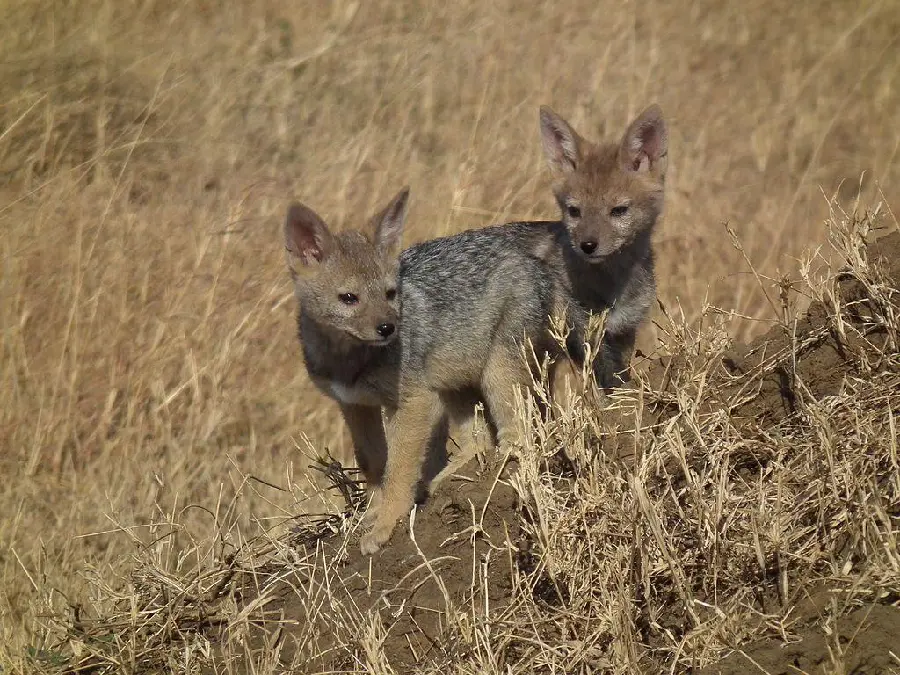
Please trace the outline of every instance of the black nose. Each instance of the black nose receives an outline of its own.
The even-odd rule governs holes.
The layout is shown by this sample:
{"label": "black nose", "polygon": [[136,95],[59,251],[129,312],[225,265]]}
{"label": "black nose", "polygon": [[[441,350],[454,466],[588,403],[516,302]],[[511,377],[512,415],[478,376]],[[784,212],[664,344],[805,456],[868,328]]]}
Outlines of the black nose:
{"label": "black nose", "polygon": [[593,253],[597,249],[598,243],[595,241],[587,240],[582,242],[580,246],[584,253],[589,255]]}
{"label": "black nose", "polygon": [[393,334],[395,330],[395,325],[391,323],[384,323],[377,326],[376,331],[381,337],[386,338]]}

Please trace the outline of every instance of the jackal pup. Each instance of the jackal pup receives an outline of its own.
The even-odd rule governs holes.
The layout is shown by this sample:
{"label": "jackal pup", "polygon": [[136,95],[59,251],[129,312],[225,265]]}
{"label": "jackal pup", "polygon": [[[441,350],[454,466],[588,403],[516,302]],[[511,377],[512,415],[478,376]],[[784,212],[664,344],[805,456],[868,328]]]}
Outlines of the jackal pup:
{"label": "jackal pup", "polygon": [[321,391],[338,402],[351,435],[358,464],[370,486],[380,483],[384,471],[387,449],[381,407],[391,410],[397,406],[397,381],[399,365],[397,276],[400,241],[407,208],[408,188],[403,188],[364,229],[332,233],[324,222],[312,209],[296,202],[289,207],[284,227],[287,260],[299,306],[298,325],[304,360],[311,379]]}
{"label": "jackal pup", "polygon": [[[628,368],[637,330],[646,317],[656,294],[652,234],[663,205],[668,150],[666,126],[659,106],[651,105],[632,122],[619,143],[595,144],[579,136],[565,120],[545,106],[540,109],[540,125],[543,148],[554,179],[554,193],[562,213],[560,246],[547,248],[548,259],[561,256],[555,263],[563,268],[570,294],[582,307],[595,313],[609,310],[598,357],[592,366],[599,385],[609,389],[628,379]],[[578,341],[573,339],[570,350],[577,349]]]}
{"label": "jackal pup", "polygon": [[366,518],[367,530],[361,542],[362,551],[370,555],[388,540],[396,521],[410,510],[426,449],[440,428],[439,422],[448,415],[453,426],[465,426],[472,411],[467,392],[479,391],[495,427],[499,446],[522,446],[522,426],[513,403],[517,386],[527,391],[533,380],[520,348],[529,339],[537,354],[559,351],[550,331],[550,316],[566,314],[568,300],[555,270],[533,252],[549,237],[546,230],[536,230],[525,223],[473,230],[415,245],[402,253],[399,280],[403,322],[400,334],[401,354],[398,407],[392,420],[386,469],[381,486],[374,491]]}

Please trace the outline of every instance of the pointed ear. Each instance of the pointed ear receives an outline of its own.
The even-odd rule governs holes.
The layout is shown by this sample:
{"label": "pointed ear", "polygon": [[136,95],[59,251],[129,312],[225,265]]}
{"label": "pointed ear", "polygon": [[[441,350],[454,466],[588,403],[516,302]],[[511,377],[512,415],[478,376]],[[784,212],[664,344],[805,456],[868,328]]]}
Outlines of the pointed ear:
{"label": "pointed ear", "polygon": [[581,160],[581,139],[566,121],[558,115],[548,106],[541,106],[540,111],[540,123],[542,142],[545,156],[552,171],[556,173],[569,173],[574,171],[578,166]]}
{"label": "pointed ear", "polygon": [[653,171],[664,177],[667,159],[667,130],[660,107],[654,103],[633,121],[626,132],[620,148],[620,160],[625,170],[638,172]]}
{"label": "pointed ear", "polygon": [[383,252],[392,254],[396,252],[400,244],[408,206],[409,187],[405,185],[383,210],[372,219],[375,242],[379,249]]}
{"label": "pointed ear", "polygon": [[329,253],[332,242],[332,236],[326,224],[313,210],[300,203],[294,203],[289,206],[284,227],[285,245],[288,255],[288,264],[292,273],[296,273],[300,266],[308,266],[317,264],[323,261]]}

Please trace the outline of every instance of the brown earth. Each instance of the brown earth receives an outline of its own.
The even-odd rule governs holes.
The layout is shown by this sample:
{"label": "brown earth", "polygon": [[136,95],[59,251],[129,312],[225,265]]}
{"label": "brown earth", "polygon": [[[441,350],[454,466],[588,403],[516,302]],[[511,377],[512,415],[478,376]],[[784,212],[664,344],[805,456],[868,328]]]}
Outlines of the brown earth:
{"label": "brown earth", "polygon": [[[772,423],[796,411],[798,388],[804,388],[815,398],[836,394],[848,374],[861,374],[848,372],[847,349],[857,350],[865,348],[863,340],[838,336],[826,329],[827,308],[820,303],[813,303],[802,317],[788,330],[778,325],[748,344],[736,348],[724,358],[724,364],[730,375],[745,375],[753,373],[766,359],[779,352],[792,353],[795,344],[799,358],[794,368],[788,361],[773,366],[751,398],[734,413],[762,425]],[[900,280],[900,236],[894,233],[880,238],[868,247],[869,259],[882,268],[888,279]],[[860,322],[865,320],[867,298],[864,284],[850,276],[838,277],[840,299],[851,304],[851,314]],[[877,328],[866,331],[868,339],[876,339],[883,330]],[[733,396],[733,389],[727,392]]]}
{"label": "brown earth", "polygon": [[773,638],[743,646],[717,664],[701,670],[701,675],[741,675],[753,673],[766,673],[770,675],[792,675],[798,673],[829,673],[830,653],[835,652],[843,654],[846,672],[856,675],[877,675],[900,672],[900,662],[896,657],[900,636],[900,608],[888,605],[868,605],[840,618],[835,624],[827,627],[815,623],[800,631],[800,640],[787,643]]}
{"label": "brown earth", "polygon": [[[351,599],[350,605],[362,613],[378,605],[387,632],[383,648],[392,665],[401,672],[412,672],[418,659],[434,659],[437,651],[453,650],[452,645],[441,644],[441,616],[450,606],[500,606],[509,601],[515,561],[504,551],[503,542],[517,542],[519,517],[515,494],[509,486],[492,481],[472,462],[440,486],[425,508],[418,511],[415,524],[416,542],[411,541],[406,523],[399,526],[392,543],[372,558],[359,554],[357,536],[349,542],[339,536],[313,542],[306,538],[299,547],[319,546],[314,560],[338,562],[336,576],[323,574],[325,565],[309,567],[302,578],[292,578],[276,591],[269,590],[268,616],[283,616],[285,620],[296,620],[301,628],[293,633],[300,641],[316,640],[322,658],[307,664],[311,671],[352,670],[353,659],[340,645],[355,636],[336,634],[336,625],[306,626],[307,598],[317,596],[316,585],[324,596],[339,592],[328,600],[335,603]],[[293,661],[297,645],[288,637],[281,647],[281,658],[285,666]],[[481,515],[479,531],[469,527],[473,510]],[[295,593],[298,583],[309,587],[303,595]],[[246,589],[249,598],[259,597],[253,589]],[[277,567],[262,572],[279,573]],[[480,588],[481,592],[473,593],[471,588]],[[258,634],[254,641],[263,644]]]}
{"label": "brown earth", "polygon": [[[559,607],[567,603],[566,590],[546,573],[533,574],[540,561],[528,553],[530,544],[519,528],[529,511],[506,482],[496,480],[497,468],[479,466],[473,459],[455,476],[443,481],[426,504],[416,512],[414,542],[405,523],[399,526],[389,545],[371,559],[358,553],[358,537],[303,535],[293,542],[302,557],[316,562],[304,568],[303,574],[281,578],[279,565],[258,569],[239,595],[242,602],[261,597],[260,588],[266,588],[266,605],[251,641],[258,649],[272,649],[270,619],[282,628],[276,651],[285,666],[294,660],[298,644],[317,644],[318,658],[306,664],[310,672],[352,672],[358,665],[359,617],[376,606],[383,633],[383,654],[396,672],[416,672],[417,662],[453,662],[465,656],[463,642],[447,638],[445,620],[457,608],[488,608],[495,613],[518,600],[510,595],[517,578],[531,574],[530,592],[538,606]],[[855,346],[825,328],[826,309],[815,302],[790,335],[778,327],[750,344],[730,349],[717,376],[723,380],[765,368],[752,397],[734,387],[709,406],[726,405],[734,419],[760,429],[792,415],[797,396],[820,397],[837,394],[847,377],[860,376],[845,351]],[[828,592],[815,599],[798,599],[790,627],[795,638],[788,642],[773,638],[736,646],[733,654],[699,672],[711,674],[826,672],[830,649],[842,649],[849,672],[863,674],[885,673],[900,666],[895,654],[900,643],[900,609],[895,596],[884,597],[883,603],[846,609],[835,625],[823,626]],[[900,233],[894,232],[868,247],[869,259],[891,279],[900,279]],[[862,282],[849,276],[837,277],[839,295],[856,307],[862,325],[870,299]],[[649,378],[673,390],[679,382],[665,375],[673,370],[671,362],[651,364]],[[325,597],[333,604],[355,608],[356,617],[330,615],[320,609]],[[566,462],[562,457],[545,468],[565,481]],[[761,609],[777,601],[775,587],[763,588]],[[313,626],[304,618],[313,606],[318,619]],[[672,625],[682,629],[685,616],[671,616]],[[876,344],[880,328],[867,331]],[[663,406],[659,420],[674,412]],[[648,657],[648,672],[655,672],[656,664]],[[784,361],[772,360],[772,354],[784,353]],[[877,353],[868,361],[878,370]],[[796,368],[787,362],[796,353]]]}

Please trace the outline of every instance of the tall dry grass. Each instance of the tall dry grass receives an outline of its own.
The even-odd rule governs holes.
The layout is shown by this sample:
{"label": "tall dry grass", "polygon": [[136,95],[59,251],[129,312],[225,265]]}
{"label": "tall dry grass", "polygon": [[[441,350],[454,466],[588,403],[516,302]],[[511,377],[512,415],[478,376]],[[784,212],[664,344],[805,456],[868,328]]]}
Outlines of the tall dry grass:
{"label": "tall dry grass", "polygon": [[[876,218],[839,214],[829,224],[840,268],[830,268],[823,256],[809,256],[792,294],[817,302],[807,319],[791,313],[754,346],[735,345],[712,310],[702,331],[673,316],[662,321],[665,357],[630,389],[619,390],[599,408],[600,393],[590,385],[550,399],[547,372],[535,385],[550,410],[522,401],[522,419],[532,432],[513,472],[490,461],[482,472],[469,466],[459,488],[445,485],[374,560],[358,552],[359,494],[341,471],[329,472],[352,508],[328,518],[288,518],[248,541],[237,527],[195,540],[187,539],[185,513],[161,513],[152,525],[153,543],[137,543],[133,563],[108,572],[92,569],[91,598],[77,607],[59,606],[49,585],[39,586],[47,623],[41,646],[18,660],[40,672],[151,672],[268,673],[291,672],[439,673],[700,672],[896,672],[893,637],[900,623],[899,475],[897,422],[900,411],[900,297],[896,284],[900,235],[894,233],[886,261],[862,244]],[[216,508],[216,523],[229,522],[228,508]],[[116,524],[122,537],[130,534],[127,524]]]}
{"label": "tall dry grass", "polygon": [[[231,545],[294,513],[326,509],[304,467],[324,447],[341,456],[349,442],[330,405],[314,392],[302,373],[278,234],[282,211],[292,196],[306,200],[338,226],[357,223],[402,183],[412,184],[409,242],[490,222],[555,214],[537,141],[537,106],[549,102],[588,137],[618,133],[631,115],[655,99],[671,121],[671,171],[666,217],[658,236],[660,298],[696,320],[707,303],[736,312],[726,325],[737,339],[760,333],[774,314],[721,224],[729,221],[761,275],[797,274],[795,255],[824,241],[825,193],[853,200],[861,184],[864,201],[883,191],[888,204],[896,203],[899,11],[892,1],[787,6],[770,0],[727,6],[707,0],[680,7],[669,3],[357,2],[140,2],[28,0],[0,6],[0,325],[3,331],[0,371],[0,469],[6,478],[0,504],[0,660],[11,663],[43,643],[46,588],[58,607],[87,601],[93,576],[120,575],[143,545],[161,536],[153,524],[164,514],[182,516],[166,554],[177,568],[180,545],[217,535]],[[652,354],[657,331],[650,325],[640,347]]]}

